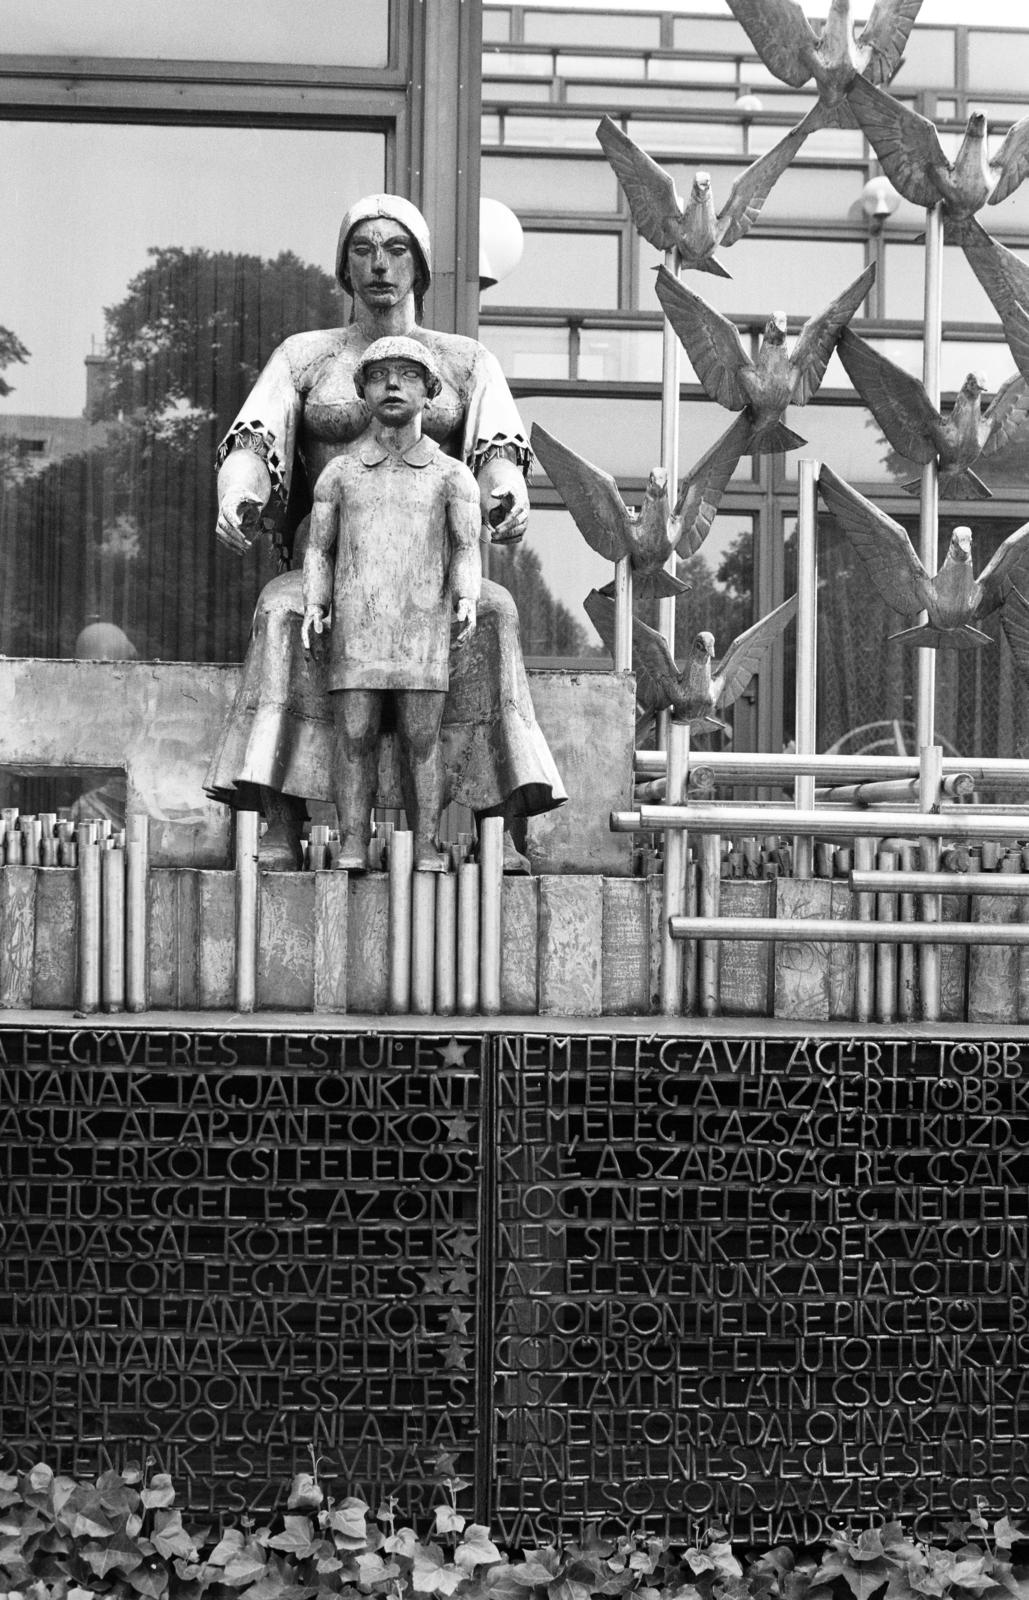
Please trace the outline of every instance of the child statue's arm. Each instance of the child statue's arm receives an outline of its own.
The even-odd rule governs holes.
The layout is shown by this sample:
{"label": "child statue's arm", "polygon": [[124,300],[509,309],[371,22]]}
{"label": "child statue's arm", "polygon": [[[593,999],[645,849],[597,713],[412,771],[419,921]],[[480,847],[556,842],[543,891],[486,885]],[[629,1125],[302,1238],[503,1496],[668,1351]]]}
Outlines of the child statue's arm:
{"label": "child statue's arm", "polygon": [[320,635],[331,622],[328,614],[331,603],[334,568],[333,554],[336,542],[339,519],[342,512],[342,486],[331,467],[320,475],[316,486],[310,522],[308,543],[303,565],[303,593],[305,610],[301,627],[303,648],[311,650],[311,631]]}
{"label": "child statue's arm", "polygon": [[481,519],[479,488],[470,470],[458,465],[452,476],[447,511],[451,548],[448,578],[452,606],[459,629],[454,642],[459,647],[469,640],[475,628],[482,578],[479,543]]}

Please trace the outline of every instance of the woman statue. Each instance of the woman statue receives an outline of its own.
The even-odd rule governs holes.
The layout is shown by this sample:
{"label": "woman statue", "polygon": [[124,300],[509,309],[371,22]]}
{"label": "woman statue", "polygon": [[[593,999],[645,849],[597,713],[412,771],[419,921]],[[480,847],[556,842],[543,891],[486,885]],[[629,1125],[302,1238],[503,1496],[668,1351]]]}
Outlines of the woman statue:
{"label": "woman statue", "polygon": [[[272,533],[283,571],[261,591],[242,681],[206,779],[207,792],[231,804],[262,809],[269,823],[262,846],[263,865],[296,866],[305,800],[332,800],[332,715],[323,654],[303,650],[300,633],[304,607],[297,535],[304,538],[311,494],[320,472],[369,425],[369,412],[354,386],[354,368],[371,342],[390,335],[411,337],[428,348],[439,371],[442,389],[424,408],[423,431],[447,453],[465,462],[477,480],[484,528],[497,544],[520,540],[528,522],[528,442],[500,366],[484,347],[470,338],[427,330],[417,322],[431,273],[429,229],[421,213],[402,197],[382,193],[360,199],[342,218],[335,277],[353,299],[353,317],[347,327],[295,334],[275,350],[219,449],[217,536],[241,555],[263,527]],[[552,809],[567,798],[534,715],[520,649],[517,613],[508,591],[488,581],[482,587],[476,631],[467,647],[453,656],[442,733],[446,798],[507,820]],[[379,803],[400,804],[397,774],[381,763]]]}

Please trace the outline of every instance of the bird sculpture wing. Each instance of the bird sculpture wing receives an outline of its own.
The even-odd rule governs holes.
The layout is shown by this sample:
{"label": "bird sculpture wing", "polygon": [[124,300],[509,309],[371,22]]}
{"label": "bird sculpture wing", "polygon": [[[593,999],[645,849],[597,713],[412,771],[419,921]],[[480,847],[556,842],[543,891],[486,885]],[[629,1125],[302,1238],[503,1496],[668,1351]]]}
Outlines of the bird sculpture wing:
{"label": "bird sculpture wing", "polygon": [[808,57],[818,43],[820,37],[812,28],[801,5],[794,0],[727,0],[731,12],[748,36],[765,65],[774,76],[794,87],[802,87],[813,74]]}
{"label": "bird sculpture wing", "polygon": [[1029,115],[1015,123],[1006,136],[997,154],[989,163],[991,170],[997,174],[997,181],[989,198],[989,204],[999,204],[1019,187],[1029,174]]}
{"label": "bird sculpture wing", "polygon": [[1002,386],[984,413],[990,431],[982,452],[983,457],[989,457],[1005,447],[1021,434],[1029,424],[1029,384],[1017,373]]}
{"label": "bird sculpture wing", "polygon": [[[633,665],[637,678],[637,700],[647,711],[661,711],[676,703],[681,696],[681,677],[667,644],[662,635],[634,616],[632,626],[633,648]],[[615,609],[613,598],[593,589],[584,602],[584,609],[608,650],[614,655]]]}
{"label": "bird sculpture wing", "polygon": [[665,314],[688,355],[699,380],[711,398],[730,410],[742,410],[748,405],[748,395],[740,380],[741,374],[753,370],[753,362],[744,347],[735,326],[699,296],[687,288],[662,266],[657,272],[657,293]]}
{"label": "bird sculpture wing", "polygon": [[827,507],[836,518],[859,557],[870,581],[889,606],[906,617],[928,608],[933,595],[931,580],[903,528],[863,497],[823,463],[819,476],[819,490]]}
{"label": "bird sculpture wing", "polygon": [[994,239],[973,217],[963,223],[961,244],[967,259],[1000,319],[1009,348],[1022,376],[1029,381],[1029,267],[1016,255]]}
{"label": "bird sculpture wing", "polygon": [[925,465],[939,454],[939,432],[942,425],[942,417],[920,382],[884,356],[848,328],[842,331],[837,348],[842,364],[891,446],[907,460]]}
{"label": "bird sculpture wing", "polygon": [[1029,523],[1025,523],[1004,540],[978,577],[979,596],[974,613],[976,619],[987,616],[1005,604],[1014,589],[1029,595]]}
{"label": "bird sculpture wing", "polygon": [[935,171],[946,177],[951,169],[934,124],[860,76],[852,83],[847,99],[862,129],[876,153],[886,175],[903,198],[920,207],[929,209],[941,200],[941,188],[932,178]]}
{"label": "bird sculpture wing", "polygon": [[713,708],[720,710],[728,707],[736,700],[759,669],[769,650],[796,614],[798,596],[794,595],[738,637],[712,672]]}
{"label": "bird sculpture wing", "polygon": [[680,481],[678,496],[672,515],[673,534],[680,529],[676,547],[679,555],[685,558],[694,554],[704,542],[716,516],[721,498],[749,441],[752,427],[746,417],[738,417],[721,437]]}
{"label": "bird sculpture wing", "polygon": [[880,87],[890,82],[899,69],[907,43],[923,0],[876,0],[869,20],[858,37],[858,46],[871,50],[870,58],[863,75],[870,82]]}
{"label": "bird sculpture wing", "polygon": [[531,433],[531,446],[590,547],[607,560],[617,561],[629,552],[629,542],[626,536],[629,514],[613,477],[555,438],[538,424],[534,424]]}
{"label": "bird sculpture wing", "polygon": [[1001,626],[1013,654],[1017,667],[1023,678],[1029,680],[1029,601],[1017,587],[1013,587],[1000,613]]}
{"label": "bird sculpture wing", "polygon": [[604,115],[597,129],[597,137],[627,199],[635,227],[646,241],[662,252],[676,248],[679,237],[678,225],[682,210],[672,177],[661,167],[608,117]]}
{"label": "bird sculpture wing", "polygon": [[718,214],[719,242],[726,247],[731,246],[748,233],[758,218],[773,186],[792,161],[807,136],[808,130],[798,126],[744,171],[732,186],[726,203]]}
{"label": "bird sculpture wing", "polygon": [[876,266],[873,261],[848,288],[844,291],[819,315],[808,320],[803,327],[795,345],[791,359],[792,399],[798,405],[806,404],[819,387],[841,332],[867,295],[875,279]]}

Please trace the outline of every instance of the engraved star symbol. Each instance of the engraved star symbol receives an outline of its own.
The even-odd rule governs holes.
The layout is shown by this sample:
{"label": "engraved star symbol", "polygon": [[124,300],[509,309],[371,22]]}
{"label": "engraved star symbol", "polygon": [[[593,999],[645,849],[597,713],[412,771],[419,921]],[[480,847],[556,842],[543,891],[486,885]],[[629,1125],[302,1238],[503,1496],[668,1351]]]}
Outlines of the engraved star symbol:
{"label": "engraved star symbol", "polygon": [[448,1130],[448,1142],[468,1143],[470,1134],[473,1124],[462,1112],[453,1117],[443,1120]]}
{"label": "engraved star symbol", "polygon": [[439,1052],[442,1066],[463,1067],[465,1056],[470,1048],[470,1044],[461,1044],[455,1037],[451,1037],[445,1046],[440,1048]]}
{"label": "engraved star symbol", "polygon": [[462,1335],[466,1334],[467,1326],[471,1319],[471,1313],[459,1311],[456,1307],[451,1306],[448,1313],[447,1330]]}
{"label": "engraved star symbol", "polygon": [[423,1293],[430,1294],[443,1294],[447,1292],[443,1279],[442,1270],[439,1264],[435,1264],[429,1271],[419,1270],[424,1282]]}
{"label": "engraved star symbol", "polygon": [[473,1286],[473,1277],[468,1268],[462,1264],[454,1267],[450,1273],[447,1288],[447,1292],[462,1294],[470,1292]]}
{"label": "engraved star symbol", "polygon": [[444,1363],[445,1368],[452,1370],[466,1370],[468,1350],[463,1346],[455,1334],[449,1341],[446,1348]]}
{"label": "engraved star symbol", "polygon": [[459,1256],[474,1258],[476,1247],[476,1234],[461,1229],[456,1234],[453,1245],[454,1255]]}

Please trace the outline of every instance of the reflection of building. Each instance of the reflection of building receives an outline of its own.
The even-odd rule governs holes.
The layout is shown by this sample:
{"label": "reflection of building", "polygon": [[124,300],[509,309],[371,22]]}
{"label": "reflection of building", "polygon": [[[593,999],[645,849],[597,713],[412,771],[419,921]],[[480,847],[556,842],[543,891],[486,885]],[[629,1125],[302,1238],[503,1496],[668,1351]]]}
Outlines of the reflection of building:
{"label": "reflection of building", "polygon": [[105,396],[107,385],[108,362],[104,355],[94,353],[86,356],[86,398],[83,413],[79,417],[30,415],[0,411],[0,450],[13,454],[14,462],[23,470],[38,472],[68,456],[100,448],[106,439]]}

